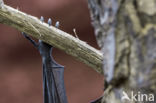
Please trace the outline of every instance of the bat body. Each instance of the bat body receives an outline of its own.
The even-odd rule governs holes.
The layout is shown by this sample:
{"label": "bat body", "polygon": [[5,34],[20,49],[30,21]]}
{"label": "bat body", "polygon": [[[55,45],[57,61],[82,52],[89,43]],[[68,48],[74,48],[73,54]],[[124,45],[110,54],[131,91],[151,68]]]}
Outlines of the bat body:
{"label": "bat body", "polygon": [[[61,65],[57,63],[56,63],[51,54],[52,52],[53,47],[50,45],[40,40],[39,40],[38,44],[29,37],[26,35],[28,34],[22,33],[24,36],[26,38],[38,49],[40,54],[42,58],[43,72],[43,81],[44,97],[44,103],[68,103],[67,101],[66,92],[65,94],[64,79],[64,67]],[[49,19],[48,22],[49,25],[53,24],[52,23],[51,19]],[[59,25],[59,22],[56,22],[56,27],[60,26]],[[44,17],[41,17],[41,21],[43,22]]]}
{"label": "bat body", "polygon": [[52,48],[53,47],[48,44],[43,42],[44,41],[39,41],[39,51],[42,57],[43,69],[43,76],[44,95],[45,99],[44,97],[44,103],[67,103],[66,94],[65,95],[64,80],[64,76],[63,78],[64,71],[64,67],[56,63],[51,55]]}

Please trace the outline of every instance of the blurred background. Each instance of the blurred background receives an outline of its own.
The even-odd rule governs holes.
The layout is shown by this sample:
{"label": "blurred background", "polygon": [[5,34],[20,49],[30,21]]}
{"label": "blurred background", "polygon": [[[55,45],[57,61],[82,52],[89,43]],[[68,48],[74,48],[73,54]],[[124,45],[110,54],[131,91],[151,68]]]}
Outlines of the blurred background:
{"label": "blurred background", "polygon": [[[22,36],[20,32],[15,29],[5,25],[0,24],[0,103],[43,103],[42,76],[42,65],[41,58],[38,51]],[[14,8],[18,8],[20,10],[29,14],[37,17],[44,16],[46,21],[49,17],[52,18],[53,22],[60,21],[60,29],[64,31],[69,33],[74,36],[73,30],[75,27],[79,39],[83,40],[92,46],[98,49],[94,35],[94,31],[92,27],[87,3],[87,0],[4,0],[5,4],[6,4]],[[54,49],[53,55],[56,61],[60,64],[65,65],[65,73],[64,77],[66,90],[69,103],[88,103],[102,95],[103,91],[103,76],[97,73],[89,67],[82,63],[81,63],[74,58],[57,49]]]}

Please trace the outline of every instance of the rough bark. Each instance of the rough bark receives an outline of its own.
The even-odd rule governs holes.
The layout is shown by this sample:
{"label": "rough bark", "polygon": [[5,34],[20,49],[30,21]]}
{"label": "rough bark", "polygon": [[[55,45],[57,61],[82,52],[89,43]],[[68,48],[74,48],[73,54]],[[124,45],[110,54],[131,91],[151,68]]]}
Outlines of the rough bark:
{"label": "rough bark", "polygon": [[98,50],[92,47],[83,41],[79,40],[81,39],[76,38],[69,34],[64,32],[63,31],[52,26],[49,27],[46,23],[43,23],[37,18],[22,12],[16,9],[10,7],[4,4],[2,0],[0,0],[0,23],[9,25],[9,26],[13,27],[22,32],[24,32],[31,36],[41,40],[63,51],[81,61],[91,67],[99,73],[102,73],[102,60],[103,56],[101,52]]}
{"label": "rough bark", "polygon": [[[156,99],[152,102],[148,100],[146,102],[145,97],[143,101],[138,101],[140,94],[144,94],[156,96],[156,19],[155,21],[156,15],[156,0],[88,0],[92,21],[93,26],[95,29],[95,34],[98,43],[102,50],[104,55],[103,61],[103,69],[105,74],[105,80],[108,85],[105,89],[103,96],[102,103],[156,103]],[[131,95],[132,91],[137,95],[137,101],[134,100],[121,100],[123,95],[123,91],[128,94],[131,99]],[[113,12],[114,8],[118,12]],[[115,54],[114,58],[110,55]],[[114,33],[114,37],[110,36]],[[110,61],[113,59],[114,63]],[[117,5],[118,6],[114,6],[114,4]]]}

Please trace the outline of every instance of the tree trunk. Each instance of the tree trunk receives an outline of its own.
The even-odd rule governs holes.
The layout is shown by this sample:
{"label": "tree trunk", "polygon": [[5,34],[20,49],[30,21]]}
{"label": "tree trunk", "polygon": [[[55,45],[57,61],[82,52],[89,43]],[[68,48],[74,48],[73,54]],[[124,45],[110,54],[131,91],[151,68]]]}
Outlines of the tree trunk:
{"label": "tree trunk", "polygon": [[[89,7],[91,15],[92,23],[95,30],[95,34],[97,41],[98,45],[100,46],[104,56],[103,61],[103,68],[105,79],[105,89],[101,103],[156,103],[155,95],[156,97],[156,18],[156,0],[88,0]],[[125,99],[122,97],[126,97],[127,94],[127,98]]]}

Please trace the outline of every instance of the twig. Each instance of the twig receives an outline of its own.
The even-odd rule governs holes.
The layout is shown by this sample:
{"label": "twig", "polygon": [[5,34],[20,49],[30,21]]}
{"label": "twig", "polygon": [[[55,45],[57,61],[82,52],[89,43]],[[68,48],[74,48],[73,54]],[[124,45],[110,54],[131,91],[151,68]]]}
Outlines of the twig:
{"label": "twig", "polygon": [[[8,6],[4,4],[0,7],[0,23],[5,24],[6,24],[17,29],[22,32],[24,32],[28,34],[49,44],[52,45],[57,48],[64,51],[65,52],[70,55],[83,62],[89,66],[93,68],[99,73],[102,73],[102,61],[103,57],[102,53],[84,42],[76,38],[71,35],[56,28],[52,26],[49,27],[48,24],[44,23],[41,23],[39,19],[35,17],[22,12],[18,10]],[[0,0],[0,4],[1,2],[3,0]],[[43,34],[42,35],[42,36],[39,35]]]}
{"label": "twig", "polygon": [[79,39],[78,35],[77,37],[76,29],[74,27],[73,31],[75,35],[76,38]]}

